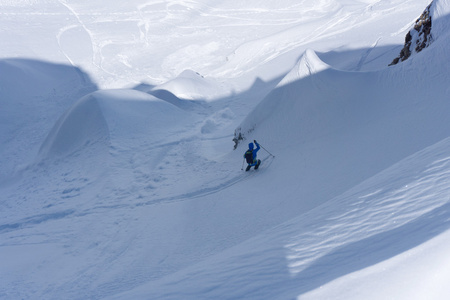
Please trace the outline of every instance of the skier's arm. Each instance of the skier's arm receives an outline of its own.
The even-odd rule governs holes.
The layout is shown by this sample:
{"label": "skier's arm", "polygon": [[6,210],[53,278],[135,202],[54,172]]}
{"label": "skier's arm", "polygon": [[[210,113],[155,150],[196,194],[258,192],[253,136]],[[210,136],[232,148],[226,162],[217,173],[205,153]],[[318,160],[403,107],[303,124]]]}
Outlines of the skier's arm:
{"label": "skier's arm", "polygon": [[256,144],[257,148],[256,147],[255,152],[259,151],[260,150],[260,146],[255,139],[254,142]]}

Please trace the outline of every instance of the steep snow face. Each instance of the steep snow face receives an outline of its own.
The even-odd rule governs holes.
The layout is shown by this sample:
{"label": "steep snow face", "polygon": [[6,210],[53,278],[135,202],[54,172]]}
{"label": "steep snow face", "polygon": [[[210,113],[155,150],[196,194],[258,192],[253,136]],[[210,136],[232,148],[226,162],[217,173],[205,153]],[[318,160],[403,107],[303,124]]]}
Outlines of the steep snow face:
{"label": "steep snow face", "polygon": [[77,161],[77,165],[84,164],[99,166],[105,163],[104,159],[110,155],[110,151],[127,148],[135,144],[136,140],[149,137],[156,141],[167,138],[171,132],[182,126],[190,114],[172,104],[145,93],[134,90],[112,90],[110,91],[100,91],[87,95],[75,103],[58,121],[50,132],[40,149],[39,160],[53,160],[62,158]]}
{"label": "steep snow face", "polygon": [[398,57],[394,59],[390,66],[396,64],[400,61],[403,61],[409,58],[412,54],[420,52],[431,44],[433,40],[433,36],[431,35],[432,23],[432,17],[430,14],[430,9],[433,4],[432,2],[425,10],[422,14],[416,21],[413,29],[408,32],[405,38],[405,44]]}
{"label": "steep snow face", "polygon": [[78,151],[83,151],[101,142],[108,150],[109,138],[109,133],[107,125],[97,101],[91,96],[86,96],[75,104],[56,124],[45,141],[40,150],[40,155],[44,157],[49,157],[53,158],[63,155],[68,155]]}
{"label": "steep snow face", "polygon": [[[274,90],[261,102],[265,104],[258,105],[246,118],[242,124],[235,131],[234,141],[237,143],[247,137],[251,136],[252,131],[256,128],[258,123],[263,122],[275,111],[279,108],[279,106],[290,105],[283,102],[283,96],[278,93],[278,91],[288,87],[287,86],[292,85],[303,79],[308,80],[308,77],[315,76],[322,71],[332,68],[322,61],[313,50],[308,49],[303,55],[297,63],[290,71],[277,85]],[[291,98],[291,97],[284,96],[284,98],[290,98],[286,101],[291,101],[295,102],[302,101],[296,98],[300,98],[300,93],[299,96]],[[289,132],[289,127],[286,127],[286,133]]]}
{"label": "steep snow face", "polygon": [[278,88],[295,82],[307,77],[315,75],[325,70],[330,68],[330,66],[322,61],[316,54],[312,49],[308,49],[304,54],[296,65],[279,83],[276,88]]}
{"label": "steep snow face", "polygon": [[448,200],[450,185],[447,179],[450,168],[450,139],[447,138],[405,159],[310,211],[287,221],[217,255],[210,257],[199,263],[160,279],[149,282],[142,286],[117,295],[110,299],[147,299],[151,298],[174,299],[174,295],[189,299],[191,295],[199,295],[206,299],[226,298],[235,299],[340,299],[344,300],[377,299],[433,299],[446,300],[450,295],[447,283],[450,279],[448,249],[450,242],[450,204]]}
{"label": "steep snow face", "polygon": [[88,75],[84,73],[78,68],[32,60],[18,59],[0,60],[0,144],[4,145],[0,149],[0,180],[10,176],[34,160],[43,141],[53,125],[61,115],[67,109],[81,97],[97,88],[91,81]]}
{"label": "steep snow face", "polygon": [[[449,53],[445,52],[448,44],[446,39],[440,39],[407,64],[374,72],[346,72],[333,69],[322,62],[311,51],[307,51],[295,67],[282,82],[290,82],[286,84],[281,84],[268,95],[247,117],[236,131],[236,135],[251,140],[264,138],[262,142],[275,151],[289,158],[289,165],[310,175],[307,186],[312,186],[319,181],[330,182],[331,186],[341,177],[340,184],[334,188],[350,187],[359,181],[380,171],[398,160],[448,136],[449,124],[444,115],[450,112],[449,91],[445,81],[448,76]],[[287,150],[286,145],[291,149],[296,151]],[[433,57],[440,57],[436,61]]]}
{"label": "steep snow face", "polygon": [[[416,250],[438,247],[433,267],[445,283],[449,281],[437,262],[446,261],[448,214],[449,139],[394,166],[395,162],[449,135],[448,36],[442,35],[430,46],[407,62],[385,70],[409,26],[429,0],[356,1],[344,0],[301,1],[158,1],[138,0],[114,2],[104,0],[74,1],[1,1],[0,38],[8,42],[0,50],[2,56],[14,55],[39,57],[81,65],[103,86],[137,86],[134,90],[123,89],[81,94],[63,108],[41,123],[46,125],[33,146],[36,152],[47,134],[36,163],[27,163],[15,179],[0,185],[0,298],[78,299],[82,298],[163,299],[233,298],[290,299],[310,293],[336,279],[321,296],[346,295],[338,286],[353,287],[362,281],[348,280],[355,272],[360,279],[394,265],[383,277],[395,279],[389,287],[405,287],[401,281],[406,275],[414,284],[428,280],[403,273],[421,269],[422,265],[407,267],[395,257],[404,258]],[[264,162],[258,171],[242,172],[244,147],[231,151],[231,131],[239,125],[247,141],[256,138],[263,146],[257,156]],[[365,285],[360,295],[376,295],[387,284],[374,275],[378,286]],[[71,67],[52,78],[56,85],[73,76]],[[18,71],[15,78],[0,77],[24,91]],[[55,98],[43,97],[41,110],[47,109]],[[53,72],[49,65],[36,74],[37,78]],[[421,248],[421,244],[441,233],[442,237]],[[7,132],[7,141],[15,140],[15,133]],[[16,145],[26,149],[29,144],[23,140]],[[27,133],[31,136],[33,124],[27,124]],[[425,255],[416,260],[428,265]],[[448,11],[443,0],[439,12]]]}
{"label": "steep snow face", "polygon": [[449,33],[448,28],[449,30],[450,7],[450,1],[446,0],[434,0],[431,6],[430,10],[430,14],[433,20],[432,32],[436,39],[442,38],[442,39],[447,37]]}
{"label": "steep snow face", "polygon": [[217,99],[220,94],[221,87],[214,79],[210,78],[206,78],[200,74],[191,70],[185,70],[175,78],[171,80],[152,89],[152,91],[157,91],[164,90],[169,92],[175,95],[178,99],[195,100],[206,100]]}

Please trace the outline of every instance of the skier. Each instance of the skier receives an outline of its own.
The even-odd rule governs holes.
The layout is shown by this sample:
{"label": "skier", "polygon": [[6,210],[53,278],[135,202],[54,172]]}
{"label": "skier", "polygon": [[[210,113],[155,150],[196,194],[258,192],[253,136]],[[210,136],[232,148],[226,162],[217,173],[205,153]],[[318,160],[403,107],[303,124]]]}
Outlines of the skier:
{"label": "skier", "polygon": [[254,147],[253,143],[249,143],[249,149],[245,152],[244,157],[246,160],[248,164],[248,165],[245,171],[249,171],[253,165],[255,167],[254,170],[258,169],[260,164],[261,164],[261,160],[257,159],[256,160],[257,154],[257,153],[260,149],[260,145],[258,144],[256,140],[254,140],[255,146],[256,144],[256,149],[254,149]]}

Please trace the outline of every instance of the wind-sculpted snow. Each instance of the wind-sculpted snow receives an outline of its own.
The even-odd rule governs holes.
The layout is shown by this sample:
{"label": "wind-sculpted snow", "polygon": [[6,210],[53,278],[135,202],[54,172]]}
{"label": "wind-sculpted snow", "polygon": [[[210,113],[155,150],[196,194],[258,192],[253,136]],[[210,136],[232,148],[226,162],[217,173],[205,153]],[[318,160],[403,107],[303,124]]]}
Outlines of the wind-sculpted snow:
{"label": "wind-sculpted snow", "polygon": [[57,157],[63,155],[68,155],[74,152],[83,150],[90,147],[98,143],[104,144],[106,150],[108,149],[109,139],[109,131],[101,110],[98,103],[94,97],[90,96],[86,96],[74,105],[56,124],[50,133],[40,150],[40,155],[44,157]]}
{"label": "wind-sculpted snow", "polygon": [[[320,179],[332,182],[340,174],[346,174],[346,179],[360,179],[374,174],[396,161],[446,137],[450,129],[447,119],[441,113],[450,111],[450,105],[447,99],[449,90],[443,82],[449,66],[445,63],[450,57],[445,51],[447,43],[445,40],[434,44],[422,55],[404,66],[372,72],[349,72],[336,70],[326,65],[310,51],[306,52],[293,69],[269,95],[249,114],[235,132],[248,140],[261,136],[265,137],[265,143],[276,150],[289,152],[277,146],[287,143],[301,149],[291,163],[310,174],[323,174]],[[427,76],[430,72],[441,76]],[[334,165],[333,169],[324,160]],[[433,55],[440,59],[432,60]]]}
{"label": "wind-sculpted snow", "polygon": [[175,78],[165,83],[155,87],[152,90],[152,92],[156,92],[161,90],[165,90],[173,94],[180,99],[191,100],[200,100],[215,99],[218,95],[221,88],[217,82],[212,79],[204,78],[201,74],[194,72],[190,70],[185,70]]}
{"label": "wind-sculpted snow", "polygon": [[88,95],[81,99],[61,117],[52,130],[41,148],[40,153],[41,157],[57,157],[63,155],[71,155],[75,152],[80,151],[93,150],[90,148],[99,148],[101,152],[95,155],[106,156],[111,147],[117,148],[123,146],[128,141],[147,135],[151,136],[155,139],[161,138],[160,133],[167,133],[167,130],[178,126],[186,114],[174,105],[139,91],[129,90],[115,90],[111,91],[101,91]]}
{"label": "wind-sculpted snow", "polygon": [[[435,1],[435,42],[406,62],[389,68],[385,67],[399,51],[405,34],[430,1],[422,0],[224,1],[209,0],[177,1],[0,1],[1,57],[20,56],[68,63],[69,67],[19,60],[0,62],[0,95],[9,99],[0,98],[1,134],[7,150],[0,163],[20,172],[0,182],[0,299],[321,299],[337,297],[344,299],[448,299],[449,167],[449,58],[447,24],[449,1]],[[261,168],[245,172],[244,150],[254,138],[260,143]],[[232,151],[233,129],[239,128],[244,140]],[[95,91],[86,71],[102,87],[128,88]]]}
{"label": "wind-sculpted snow", "polygon": [[[432,295],[437,299],[446,299],[449,294],[445,281],[450,279],[446,249],[449,245],[450,223],[450,204],[447,196],[450,186],[446,179],[450,171],[450,139],[446,139],[403,160],[311,211],[264,232],[250,240],[190,267],[117,296],[110,299],[189,298],[194,294],[206,299],[224,298],[275,299],[384,299],[392,297],[396,299],[425,299]],[[418,259],[425,264],[415,264]],[[436,261],[429,256],[434,253]]]}
{"label": "wind-sculpted snow", "polygon": [[[297,82],[303,79],[308,80],[322,71],[331,68],[331,67],[322,61],[313,50],[309,49],[302,56],[297,63],[291,70],[277,85],[274,89],[246,118],[240,126],[235,131],[235,139],[239,140],[238,137],[251,139],[252,132],[257,127],[259,123],[269,118],[272,113],[280,107],[288,104],[283,102],[283,98],[289,98],[278,92],[283,90],[285,86],[297,84]],[[300,93],[298,96],[290,98],[290,96],[288,101],[303,101],[299,99],[306,97]],[[297,118],[287,118],[294,121]],[[292,110],[290,113],[294,113]]]}
{"label": "wind-sculpted snow", "polygon": [[276,87],[281,87],[295,82],[307,77],[315,75],[327,69],[332,68],[322,61],[312,49],[308,49],[304,54],[297,64],[281,81]]}
{"label": "wind-sculpted snow", "polygon": [[0,180],[7,178],[33,161],[38,150],[51,128],[63,112],[69,108],[74,102],[84,95],[93,91],[97,88],[91,81],[88,75],[78,68],[74,67],[27,59],[6,59],[0,61],[0,145],[0,161],[1,165]]}
{"label": "wind-sculpted snow", "polygon": [[[1,57],[22,56],[67,63],[81,67],[91,74],[100,87],[116,88],[141,82],[160,83],[175,78],[185,70],[193,70],[207,76],[230,79],[234,78],[240,84],[243,75],[250,75],[250,83],[270,64],[271,72],[265,74],[264,80],[270,80],[283,74],[306,48],[324,52],[344,47],[357,40],[357,48],[372,45],[377,39],[380,45],[390,45],[397,40],[397,33],[404,39],[404,26],[429,4],[429,0],[387,1],[346,1],[342,0],[298,1],[289,0],[271,1],[251,1],[231,4],[225,1],[205,0],[167,2],[138,0],[112,5],[105,5],[105,0],[85,1],[0,1],[1,26],[4,30],[0,33],[1,40],[8,40],[8,47],[3,47]],[[24,24],[28,25],[26,30],[21,29]],[[289,59],[279,59],[285,55]],[[373,57],[381,54],[376,51]]]}

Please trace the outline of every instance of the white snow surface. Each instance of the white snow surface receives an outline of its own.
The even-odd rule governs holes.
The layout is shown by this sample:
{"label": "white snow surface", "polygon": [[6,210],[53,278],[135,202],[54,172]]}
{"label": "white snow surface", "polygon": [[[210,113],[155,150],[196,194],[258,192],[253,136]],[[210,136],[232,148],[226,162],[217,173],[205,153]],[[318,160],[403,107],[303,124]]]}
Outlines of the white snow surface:
{"label": "white snow surface", "polygon": [[[212,0],[160,1],[0,0],[0,145],[0,299],[408,299],[450,299],[450,262],[447,251],[450,246],[450,85],[450,0],[434,0],[431,7],[433,44],[396,66],[386,66],[399,54],[405,36],[430,1],[415,0],[225,1]],[[243,153],[255,138],[264,147],[257,153],[262,162],[260,169],[243,172]],[[233,150],[233,132],[240,133],[246,138]]]}

